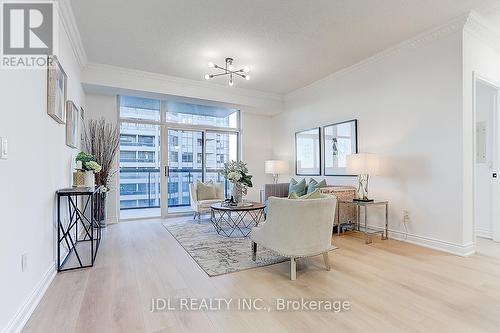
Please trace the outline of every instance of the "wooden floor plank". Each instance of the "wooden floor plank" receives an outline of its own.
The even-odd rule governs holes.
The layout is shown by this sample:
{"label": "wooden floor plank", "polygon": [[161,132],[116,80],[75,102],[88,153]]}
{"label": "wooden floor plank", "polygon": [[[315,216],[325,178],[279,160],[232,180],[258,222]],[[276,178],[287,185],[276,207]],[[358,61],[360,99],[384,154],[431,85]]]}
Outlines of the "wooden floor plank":
{"label": "wooden floor plank", "polygon": [[[289,281],[289,262],[209,278],[160,223],[172,221],[156,219],[111,225],[106,229],[95,268],[58,274],[24,329],[25,332],[278,332],[479,332],[497,332],[500,324],[500,244],[480,240],[479,245],[485,249],[467,259],[393,240],[383,241],[378,239],[366,246],[363,239],[354,235],[334,237],[333,241],[339,248],[330,255],[332,271],[325,271],[322,256],[304,259],[299,262],[296,281]],[[277,298],[341,299],[351,301],[352,310],[339,313],[324,312],[228,311],[176,311],[150,312],[151,298],[164,298],[190,297],[195,298],[261,298],[270,307]]]}

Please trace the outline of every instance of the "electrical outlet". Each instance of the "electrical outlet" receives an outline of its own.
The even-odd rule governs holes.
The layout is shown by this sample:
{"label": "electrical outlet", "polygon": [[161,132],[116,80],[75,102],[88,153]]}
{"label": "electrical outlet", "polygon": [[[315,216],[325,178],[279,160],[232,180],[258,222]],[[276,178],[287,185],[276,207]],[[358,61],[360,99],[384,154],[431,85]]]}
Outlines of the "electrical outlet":
{"label": "electrical outlet", "polygon": [[28,254],[22,254],[21,259],[21,271],[24,272],[26,271],[28,263]]}
{"label": "electrical outlet", "polygon": [[407,224],[408,223],[410,222],[410,215],[408,210],[403,210],[403,223]]}

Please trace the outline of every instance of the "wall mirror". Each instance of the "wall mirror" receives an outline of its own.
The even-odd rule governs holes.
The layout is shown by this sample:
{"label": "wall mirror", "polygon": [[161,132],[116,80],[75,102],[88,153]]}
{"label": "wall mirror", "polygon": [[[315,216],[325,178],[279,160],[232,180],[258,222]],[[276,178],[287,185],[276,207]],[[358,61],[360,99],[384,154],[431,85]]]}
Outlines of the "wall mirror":
{"label": "wall mirror", "polygon": [[320,127],[312,129],[296,132],[295,137],[295,145],[296,167],[296,175],[320,175],[321,171],[321,152]]}
{"label": "wall mirror", "polygon": [[324,167],[324,176],[353,176],[346,173],[346,161],[347,155],[358,153],[357,140],[357,120],[351,120],[329,125],[323,127]]}

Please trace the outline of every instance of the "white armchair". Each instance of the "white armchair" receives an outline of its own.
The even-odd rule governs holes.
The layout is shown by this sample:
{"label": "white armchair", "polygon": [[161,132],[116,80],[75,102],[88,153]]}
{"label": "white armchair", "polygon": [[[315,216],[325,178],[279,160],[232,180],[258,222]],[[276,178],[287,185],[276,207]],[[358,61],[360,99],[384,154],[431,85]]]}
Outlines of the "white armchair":
{"label": "white armchair", "polygon": [[253,256],[254,261],[257,251],[257,244],[290,258],[290,280],[296,280],[296,258],[323,254],[324,259],[327,270],[331,270],[327,253],[334,249],[331,242],[337,199],[332,196],[325,195],[319,199],[309,199],[305,200],[270,197],[268,204],[269,208],[265,222],[257,227],[253,228],[251,233]]}
{"label": "white armchair", "polygon": [[225,200],[224,189],[224,183],[215,183],[214,185],[216,189],[216,198],[208,200],[198,200],[197,193],[197,183],[190,183],[190,190],[191,208],[194,213],[193,219],[196,219],[198,216],[198,220],[202,219],[200,214],[205,213],[210,211],[210,206],[215,203],[221,202]]}

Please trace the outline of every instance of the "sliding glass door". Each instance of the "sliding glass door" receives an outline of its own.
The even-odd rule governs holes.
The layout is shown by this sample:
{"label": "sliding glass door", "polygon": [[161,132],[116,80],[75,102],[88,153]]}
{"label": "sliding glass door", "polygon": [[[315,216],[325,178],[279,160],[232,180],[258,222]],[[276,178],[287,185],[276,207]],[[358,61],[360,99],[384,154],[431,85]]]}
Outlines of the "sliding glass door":
{"label": "sliding glass door", "polygon": [[185,103],[127,96],[119,96],[120,129],[120,170],[119,177],[120,199],[120,219],[159,217],[179,213],[190,212],[190,184],[200,181],[224,182],[227,194],[230,190],[222,174],[225,161],[239,160],[239,111],[223,107]]}
{"label": "sliding glass door", "polygon": [[168,129],[168,161],[167,170],[168,198],[168,213],[176,213],[190,211],[190,194],[189,190],[190,184],[203,180],[203,168],[204,162],[203,155],[203,141],[204,133],[200,131],[180,130]]}

